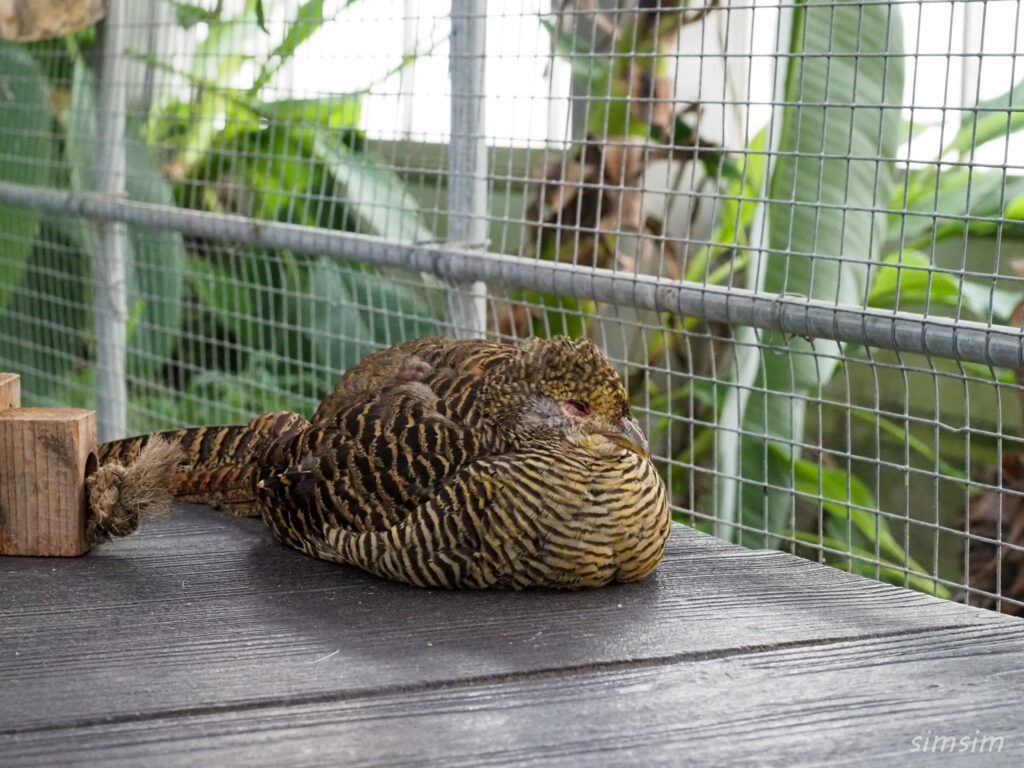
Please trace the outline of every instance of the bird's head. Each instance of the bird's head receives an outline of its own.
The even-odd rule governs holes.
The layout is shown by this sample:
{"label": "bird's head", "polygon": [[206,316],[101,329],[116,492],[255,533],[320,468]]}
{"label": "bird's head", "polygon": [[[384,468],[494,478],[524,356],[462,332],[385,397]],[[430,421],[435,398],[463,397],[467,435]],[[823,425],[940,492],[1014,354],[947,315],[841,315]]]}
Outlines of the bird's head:
{"label": "bird's head", "polygon": [[569,442],[601,456],[616,455],[624,449],[649,459],[649,447],[645,435],[632,415],[625,387],[619,375],[596,346],[588,339],[573,340],[563,336],[548,340],[533,338],[526,343],[521,360],[523,377],[528,383],[531,391],[520,415],[520,423],[538,430],[559,432]]}

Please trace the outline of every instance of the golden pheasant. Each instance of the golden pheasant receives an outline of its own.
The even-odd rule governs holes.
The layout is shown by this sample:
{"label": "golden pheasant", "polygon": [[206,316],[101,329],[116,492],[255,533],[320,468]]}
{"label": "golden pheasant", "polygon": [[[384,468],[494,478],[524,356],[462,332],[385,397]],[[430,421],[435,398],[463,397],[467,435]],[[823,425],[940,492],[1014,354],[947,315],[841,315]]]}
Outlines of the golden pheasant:
{"label": "golden pheasant", "polygon": [[[280,541],[315,557],[354,565],[379,576],[423,587],[475,588],[588,587],[640,579],[651,572],[663,554],[671,522],[665,488],[649,457],[647,441],[632,415],[624,386],[614,369],[590,341],[531,339],[521,348],[480,340],[429,339],[414,340],[369,356],[343,376],[309,422],[296,414],[268,414],[244,426],[195,428],[159,434],[180,442],[186,458],[175,479],[174,496],[261,517]],[[154,435],[101,445],[101,462],[109,466],[130,465]]]}

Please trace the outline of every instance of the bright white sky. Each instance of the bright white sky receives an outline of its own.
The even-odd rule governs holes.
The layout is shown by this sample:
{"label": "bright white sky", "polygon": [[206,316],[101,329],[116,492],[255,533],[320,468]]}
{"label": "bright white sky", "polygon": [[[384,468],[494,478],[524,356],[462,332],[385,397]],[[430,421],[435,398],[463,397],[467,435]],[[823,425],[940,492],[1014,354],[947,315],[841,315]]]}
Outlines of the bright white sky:
{"label": "bright white sky", "polygon": [[[301,49],[301,54],[277,81],[283,95],[310,97],[374,86],[364,105],[363,126],[373,137],[445,142],[448,137],[448,2],[437,0],[363,0],[348,7]],[[950,140],[962,114],[948,109],[999,95],[1024,77],[1024,63],[1017,58],[1024,49],[1024,20],[1017,0],[928,1],[900,3],[905,33],[905,51],[919,55],[908,59],[904,104],[913,105],[914,122],[933,127],[915,137],[909,149],[911,158],[920,162],[934,159],[942,142]],[[487,4],[486,132],[491,143],[527,146],[565,140],[567,133],[569,70],[567,63],[552,57],[549,36],[540,23],[541,14],[549,12],[551,0],[491,0]],[[773,68],[767,56],[775,50],[778,22],[777,1],[754,0],[752,31],[744,45],[756,57],[750,71],[750,136],[769,120]],[[1024,169],[1024,141],[994,142],[979,151],[974,160]],[[420,53],[414,65],[389,76],[405,53]],[[272,21],[284,18],[286,4],[268,5]],[[326,15],[335,14],[342,0],[327,3]],[[953,54],[984,52],[984,56],[947,56]],[[704,52],[713,53],[710,40]],[[750,7],[745,0],[733,5]]]}

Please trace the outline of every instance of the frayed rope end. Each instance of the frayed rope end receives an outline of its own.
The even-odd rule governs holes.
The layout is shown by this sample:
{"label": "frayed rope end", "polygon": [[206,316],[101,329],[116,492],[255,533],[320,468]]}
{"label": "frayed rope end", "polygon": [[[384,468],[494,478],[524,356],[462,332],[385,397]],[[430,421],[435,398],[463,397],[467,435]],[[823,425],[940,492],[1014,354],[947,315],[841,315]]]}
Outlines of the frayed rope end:
{"label": "frayed rope end", "polygon": [[168,510],[173,499],[177,474],[184,459],[184,453],[178,442],[155,436],[145,446],[134,461],[127,467],[115,462],[105,464],[87,479],[88,507],[87,536],[91,545],[114,536],[126,536],[137,530],[142,515],[158,514]]}

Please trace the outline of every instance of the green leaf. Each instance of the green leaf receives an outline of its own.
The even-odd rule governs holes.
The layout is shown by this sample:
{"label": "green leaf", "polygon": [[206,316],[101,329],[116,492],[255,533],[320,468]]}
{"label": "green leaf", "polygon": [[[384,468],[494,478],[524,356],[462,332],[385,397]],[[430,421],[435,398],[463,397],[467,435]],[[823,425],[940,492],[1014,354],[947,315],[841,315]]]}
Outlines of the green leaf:
{"label": "green leaf", "polygon": [[[437,335],[438,324],[430,302],[423,288],[408,274],[402,275],[397,272],[382,272],[365,267],[361,267],[350,272],[350,295],[364,313],[364,321],[369,323],[376,348],[390,346],[409,339]],[[400,282],[404,278],[408,283]]]}
{"label": "green leaf", "polygon": [[893,438],[900,444],[904,444],[928,462],[927,469],[939,472],[943,477],[952,481],[957,479],[963,481],[967,479],[962,470],[944,461],[922,440],[914,436],[906,429],[877,413],[869,413],[851,408],[850,415],[864,422],[876,426],[883,432]]}
{"label": "green leaf", "polygon": [[573,78],[587,84],[586,91],[593,94],[599,94],[595,84],[606,80],[610,72],[610,61],[608,56],[596,55],[591,49],[589,42],[578,35],[561,28],[557,21],[542,16],[539,21],[554,41],[555,53],[570,65]]}
{"label": "green leaf", "polygon": [[325,257],[316,259],[311,278],[310,290],[311,313],[309,331],[317,356],[318,362],[330,372],[338,374],[353,366],[374,349],[372,332],[353,302],[351,294],[351,275],[343,275],[342,268],[334,261]]}
{"label": "green leaf", "polygon": [[190,29],[199,23],[217,23],[220,19],[219,11],[215,10],[209,10],[199,5],[178,0],[171,0],[175,13],[175,18],[178,24],[184,29]]}
{"label": "green leaf", "polygon": [[881,266],[874,269],[868,296],[868,306],[890,309],[897,309],[906,304],[920,305],[941,304],[956,307],[960,282],[947,273],[935,271],[930,259],[924,253],[908,250],[884,259]]}
{"label": "green leaf", "polygon": [[922,306],[927,307],[944,306],[965,310],[979,320],[1007,324],[1020,298],[1013,292],[979,284],[946,272],[936,270],[928,257],[920,252],[908,250],[885,258],[881,266],[874,269],[868,296],[869,306],[896,310]]}
{"label": "green leaf", "polygon": [[651,126],[638,107],[634,98],[630,93],[627,79],[613,75],[610,84],[598,82],[593,91],[597,98],[589,100],[587,104],[587,131],[589,135],[599,137],[628,137],[640,141],[646,141],[651,131]]}
{"label": "green leaf", "polygon": [[250,296],[252,311],[250,318],[253,333],[257,341],[253,346],[257,349],[275,352],[283,358],[293,361],[313,359],[313,353],[305,330],[310,322],[308,318],[310,303],[307,298],[309,291],[308,265],[289,251],[258,251],[241,254],[236,269],[243,275],[242,282],[253,287]]}
{"label": "green leaf", "polygon": [[742,173],[733,161],[727,151],[720,147],[712,147],[701,145],[694,129],[684,120],[684,116],[681,112],[675,116],[673,124],[673,132],[669,143],[678,149],[677,157],[685,157],[687,150],[692,151],[703,166],[708,177],[714,180],[721,178],[736,181],[742,180]]}
{"label": "green leaf", "polygon": [[418,204],[395,173],[369,154],[352,150],[331,133],[315,127],[312,131],[312,153],[321,162],[325,163],[334,181],[336,197],[343,201],[345,213],[353,231],[383,237],[394,242],[424,242],[434,239],[433,233],[422,224]]}
{"label": "green leaf", "polygon": [[212,86],[222,88],[230,87],[235,76],[246,62],[254,60],[260,44],[254,32],[253,24],[267,32],[259,23],[259,18],[262,13],[262,0],[247,0],[244,7],[237,15],[210,24],[206,38],[196,46],[192,59],[191,77],[209,81]]}
{"label": "green leaf", "polygon": [[[160,58],[128,49],[125,54],[150,68],[179,77],[193,87],[190,97],[184,101],[172,95],[162,94],[151,109],[143,130],[143,135],[156,145],[178,150],[177,162],[187,168],[206,152],[215,136],[236,133],[258,124],[259,101],[243,91],[228,87],[230,82],[241,68],[252,56],[234,53],[224,53],[211,60],[216,61],[217,73],[208,73],[209,67],[194,65],[189,69],[177,69]],[[216,123],[222,118],[230,129],[220,133]],[[218,24],[212,28],[218,31],[230,29],[230,25]],[[196,60],[205,61],[203,55],[197,53]]]}
{"label": "green leaf", "polygon": [[[323,12],[324,0],[309,0],[298,7],[295,21],[289,25],[282,40],[266,58],[250,89],[251,93],[256,94],[271,81],[280,69],[294,54],[297,49],[322,27],[324,21]],[[262,17],[262,3],[258,1],[256,8],[258,26],[267,33]]]}
{"label": "green leaf", "polygon": [[1003,216],[1003,208],[1024,193],[1024,180],[1007,178],[1003,172],[987,172],[961,167],[943,170],[936,185],[935,168],[931,166],[912,173],[906,190],[901,186],[896,189],[889,203],[890,210],[897,211],[888,217],[889,238],[912,248],[929,248],[933,240],[938,241],[951,237],[961,237],[968,227],[977,234],[994,235],[997,230],[996,222],[970,221],[971,218],[998,218]]}
{"label": "green leaf", "polygon": [[1003,214],[1004,218],[1017,222],[1024,222],[1024,191],[1016,193],[1005,207]]}
{"label": "green leaf", "polygon": [[[876,259],[885,233],[885,219],[873,212],[883,208],[894,186],[894,158],[900,133],[899,112],[903,88],[902,30],[898,8],[845,1],[823,5],[802,2],[795,8],[791,39],[794,55],[790,60],[777,156],[771,174],[767,222],[767,255],[753,260],[750,267],[757,290],[853,305],[862,304],[866,296],[866,261]],[[755,333],[747,328],[741,332],[737,366],[737,385],[722,408],[721,425],[725,439],[719,441],[720,498],[723,534],[734,532],[728,522],[739,519],[749,528],[779,532],[792,512],[791,473],[788,469],[798,458],[804,423],[804,399],[793,395],[815,395],[830,380],[838,359],[839,346],[831,341],[810,343],[771,332]],[[740,537],[743,542],[762,544],[765,536],[749,530]]]}
{"label": "green leaf", "polygon": [[57,396],[73,372],[85,366],[91,319],[91,292],[89,288],[88,259],[80,240],[81,229],[68,217],[50,216],[42,221],[31,251],[24,277],[14,290],[7,306],[0,314],[0,369],[13,370],[21,375],[27,404],[87,405],[81,402],[61,401]]}
{"label": "green leaf", "polygon": [[[0,70],[2,81],[0,89],[0,112],[3,116],[2,129],[3,136],[0,154],[0,180],[38,186],[46,183],[50,174],[53,139],[51,132],[52,118],[47,81],[31,54],[14,44],[0,40]],[[2,248],[0,259],[0,308],[4,307],[21,279],[42,217],[38,210],[0,203],[0,241]]]}
{"label": "green leaf", "polygon": [[[908,568],[920,572],[925,570],[908,555],[892,534],[887,519],[877,513],[877,504],[873,495],[864,483],[853,474],[836,468],[824,467],[806,460],[798,459],[793,464],[793,487],[799,494],[809,497],[811,501],[819,504],[841,527],[849,524],[868,541],[877,546],[880,553],[893,563],[906,564]],[[783,459],[787,458],[780,448],[773,445],[770,449]]]}
{"label": "green leaf", "polygon": [[[767,127],[754,137],[743,156],[743,166],[738,177],[731,180],[719,203],[721,210],[718,223],[707,245],[701,246],[687,263],[683,280],[694,282],[720,283],[727,279],[735,279],[736,274],[743,268],[748,257],[746,251],[732,253],[736,245],[748,245],[748,236],[758,204],[765,166]],[[729,255],[729,260],[714,271],[709,270],[712,260]]]}
{"label": "green leaf", "polygon": [[190,278],[190,284],[201,305],[211,313],[225,329],[238,333],[240,343],[247,348],[259,347],[254,318],[255,314],[250,285],[238,276],[205,259],[188,254],[188,271]]}
{"label": "green leaf", "polygon": [[260,113],[265,118],[283,123],[289,123],[297,127],[318,127],[335,131],[350,131],[358,128],[362,106],[362,97],[358,94],[340,94],[335,96],[312,99],[291,99],[262,103]]}
{"label": "green leaf", "polygon": [[[873,495],[860,479],[850,473],[834,468],[827,468],[803,459],[793,462],[794,489],[814,503],[820,504],[828,513],[845,521],[849,519],[857,530],[866,535],[870,541],[885,541],[883,548],[890,556],[894,554],[902,559],[904,555],[902,548],[897,544],[893,550],[893,539],[886,519],[873,514],[877,506]],[[874,526],[877,520],[879,536],[875,535]],[[773,451],[780,452],[776,446],[771,446]]]}
{"label": "green leaf", "polygon": [[[803,41],[802,55],[792,60],[787,80],[787,97],[778,159],[772,173],[769,221],[771,254],[765,266],[764,290],[776,293],[794,293],[853,305],[864,300],[865,263],[880,246],[884,226],[871,211],[885,204],[895,183],[892,159],[897,151],[898,109],[882,109],[875,105],[899,106],[902,98],[903,74],[900,57],[855,56],[851,54],[900,54],[903,37],[898,12],[885,6],[865,7],[855,2],[840,2],[836,7],[807,5],[797,9],[794,42]],[[797,372],[813,383],[819,379],[818,374],[810,370]],[[849,159],[879,156],[883,161]]]}
{"label": "green leaf", "polygon": [[[128,339],[128,375],[145,379],[155,374],[168,360],[180,336],[184,275],[185,251],[181,234],[173,231],[129,226],[126,244],[127,305],[130,309],[142,303],[142,315]],[[95,187],[96,106],[92,75],[80,60],[76,64],[66,129],[66,153],[71,169],[72,188],[92,191]],[[125,138],[126,188],[128,199],[169,206],[175,205],[171,186],[163,176],[159,163],[141,138],[137,127],[128,121]],[[95,260],[96,244],[90,230],[86,226],[81,240]]]}
{"label": "green leaf", "polygon": [[328,185],[326,168],[312,157],[308,131],[282,124],[273,123],[268,130],[254,131],[233,141],[235,153],[226,163],[217,161],[218,151],[213,151],[209,159],[217,175],[206,179],[207,183],[228,181],[237,188],[245,190],[240,199],[252,199],[251,207],[243,207],[240,212],[263,219],[331,228],[334,224],[329,213],[336,204],[333,200],[325,206],[322,201],[310,198],[304,193],[311,189],[323,189]]}
{"label": "green leaf", "polygon": [[525,302],[534,307],[544,307],[543,311],[532,319],[532,334],[545,337],[564,335],[573,338],[587,337],[589,330],[589,325],[585,312],[593,314],[596,310],[593,302],[547,293],[532,291],[513,290],[509,292],[509,299],[513,302]]}
{"label": "green leaf", "polygon": [[254,8],[257,25],[263,32],[269,34],[269,32],[266,26],[264,10],[262,0],[255,0],[255,4]]}
{"label": "green leaf", "polygon": [[217,124],[219,118],[229,121],[233,131],[239,131],[245,128],[258,126],[258,116],[231,99],[222,91],[206,89],[190,106],[186,129],[172,140],[160,141],[165,147],[178,147],[177,164],[186,169],[191,168],[210,152],[211,146],[218,142],[216,149],[223,153],[226,148],[223,141],[217,142],[229,134],[218,131]]}
{"label": "green leaf", "polygon": [[961,158],[969,154],[972,150],[991,140],[1005,136],[1024,128],[1024,80],[1021,80],[1010,90],[994,98],[979,102],[975,109],[968,111],[961,121],[960,129],[943,151],[943,155],[949,152],[957,152]]}

